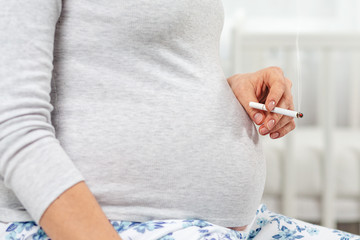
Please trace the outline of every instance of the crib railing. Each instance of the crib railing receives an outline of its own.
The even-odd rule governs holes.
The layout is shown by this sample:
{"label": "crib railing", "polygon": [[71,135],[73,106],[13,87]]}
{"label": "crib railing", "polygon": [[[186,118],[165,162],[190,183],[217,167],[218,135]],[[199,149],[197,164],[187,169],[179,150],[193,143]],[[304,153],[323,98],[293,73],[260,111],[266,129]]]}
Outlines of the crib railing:
{"label": "crib railing", "polygon": [[280,142],[284,141],[281,155],[285,156],[281,172],[282,176],[281,209],[284,214],[296,217],[296,202],[297,198],[296,183],[294,179],[295,167],[295,144],[296,132],[306,128],[313,128],[320,129],[321,137],[322,174],[323,190],[319,193],[321,197],[321,224],[328,227],[335,227],[337,217],[335,213],[336,201],[337,196],[335,175],[336,169],[335,150],[337,146],[334,140],[338,137],[333,134],[340,128],[359,130],[360,124],[360,33],[300,33],[299,39],[300,55],[301,77],[298,85],[298,62],[296,48],[296,33],[246,32],[239,26],[234,29],[233,40],[234,51],[233,56],[233,72],[250,72],[270,66],[279,66],[283,69],[286,76],[293,80],[293,93],[296,107],[302,106],[300,110],[304,112],[305,118],[297,121],[298,129]]}

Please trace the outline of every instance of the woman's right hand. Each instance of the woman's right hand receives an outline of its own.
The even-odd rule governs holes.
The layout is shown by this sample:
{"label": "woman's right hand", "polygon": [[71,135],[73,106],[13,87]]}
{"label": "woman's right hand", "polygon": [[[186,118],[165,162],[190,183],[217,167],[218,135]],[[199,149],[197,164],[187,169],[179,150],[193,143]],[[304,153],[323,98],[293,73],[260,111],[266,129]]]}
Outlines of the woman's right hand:
{"label": "woman's right hand", "polygon": [[112,240],[122,240],[107,218],[93,195],[90,191],[86,184],[82,181],[72,187],[59,196],[47,209],[42,216],[40,220],[40,225],[49,237],[53,240],[97,240],[101,239]]}

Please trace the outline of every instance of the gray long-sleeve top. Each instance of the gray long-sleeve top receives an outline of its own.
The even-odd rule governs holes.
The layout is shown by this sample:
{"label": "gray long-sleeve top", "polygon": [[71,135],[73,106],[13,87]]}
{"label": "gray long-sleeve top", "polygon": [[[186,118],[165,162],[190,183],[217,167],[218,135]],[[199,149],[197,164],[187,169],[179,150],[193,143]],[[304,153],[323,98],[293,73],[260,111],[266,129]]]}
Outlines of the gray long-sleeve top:
{"label": "gray long-sleeve top", "polygon": [[85,180],[109,219],[118,220],[141,221],[153,219],[200,218],[228,227],[250,224],[263,191],[265,176],[265,165],[256,129],[229,87],[220,65],[219,42],[223,21],[223,11],[220,0],[183,0],[179,1],[157,0],[153,1],[143,0],[126,1],[122,0],[19,0],[0,2],[0,221],[21,221],[34,219],[37,223],[51,202],[67,189],[80,181]]}

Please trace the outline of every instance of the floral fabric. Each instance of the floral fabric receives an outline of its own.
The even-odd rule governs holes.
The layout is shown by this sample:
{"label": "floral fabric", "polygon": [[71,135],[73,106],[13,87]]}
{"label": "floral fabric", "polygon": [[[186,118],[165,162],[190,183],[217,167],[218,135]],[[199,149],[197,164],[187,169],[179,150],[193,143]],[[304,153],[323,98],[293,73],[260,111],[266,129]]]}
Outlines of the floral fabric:
{"label": "floral fabric", "polygon": [[[253,222],[243,231],[236,231],[199,219],[171,220],[156,220],[145,222],[110,221],[123,240],[253,240],[294,240],[298,239],[307,240],[360,240],[360,236],[311,224],[274,213],[268,210],[265,205],[261,205],[257,211]],[[1,240],[49,240],[45,232],[34,222],[13,222],[2,226],[3,232],[0,232]]]}

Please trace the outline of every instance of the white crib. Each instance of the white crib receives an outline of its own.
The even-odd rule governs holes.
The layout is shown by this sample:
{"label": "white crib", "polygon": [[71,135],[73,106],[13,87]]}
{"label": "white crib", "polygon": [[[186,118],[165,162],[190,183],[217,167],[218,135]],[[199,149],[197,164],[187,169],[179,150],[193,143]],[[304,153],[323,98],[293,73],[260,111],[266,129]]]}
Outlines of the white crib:
{"label": "white crib", "polygon": [[[301,109],[305,118],[297,121],[298,128],[286,137],[278,140],[272,140],[267,137],[262,137],[266,156],[268,173],[263,202],[267,204],[269,208],[287,215],[308,221],[319,222],[326,227],[335,227],[337,222],[360,222],[360,67],[360,34],[348,33],[301,33],[299,38],[302,75],[301,82]],[[240,24],[233,30],[233,72],[251,72],[269,66],[280,66],[284,71],[286,76],[294,81],[294,101],[298,99],[297,82],[296,33],[249,32],[242,29]]]}

